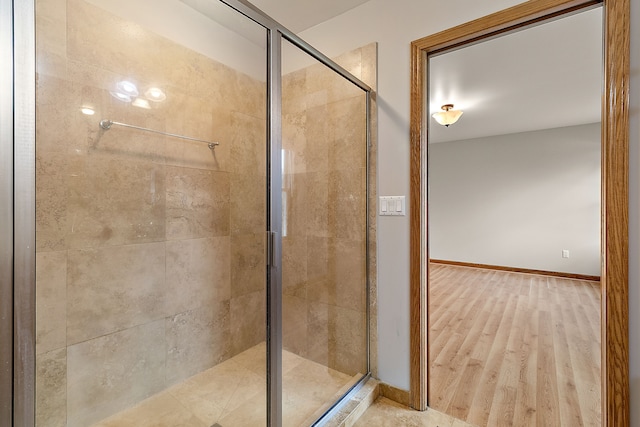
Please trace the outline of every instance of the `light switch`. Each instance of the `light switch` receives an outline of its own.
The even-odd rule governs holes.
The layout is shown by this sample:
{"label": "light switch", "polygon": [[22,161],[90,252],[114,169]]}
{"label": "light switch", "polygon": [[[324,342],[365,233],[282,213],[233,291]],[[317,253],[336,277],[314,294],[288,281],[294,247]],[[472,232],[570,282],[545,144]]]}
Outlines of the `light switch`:
{"label": "light switch", "polygon": [[405,196],[380,196],[379,201],[379,215],[384,216],[405,216]]}

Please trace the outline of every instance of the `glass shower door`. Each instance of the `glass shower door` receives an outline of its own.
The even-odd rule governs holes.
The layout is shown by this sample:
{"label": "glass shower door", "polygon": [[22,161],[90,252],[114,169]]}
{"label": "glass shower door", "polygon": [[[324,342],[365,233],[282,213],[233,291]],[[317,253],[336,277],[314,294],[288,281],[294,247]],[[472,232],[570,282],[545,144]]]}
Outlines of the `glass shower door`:
{"label": "glass shower door", "polygon": [[266,280],[265,251],[266,211],[266,29],[221,3],[186,0],[158,5],[154,1],[38,0],[36,14],[37,35],[36,212],[36,426],[113,426],[178,425],[266,425],[265,310]]}
{"label": "glass shower door", "polygon": [[[367,215],[367,134],[366,93],[331,69],[289,43],[283,42],[282,112],[282,209],[283,367],[283,426],[310,425],[324,413],[368,372],[367,341],[367,241],[366,237]],[[359,69],[360,51],[341,59]]]}

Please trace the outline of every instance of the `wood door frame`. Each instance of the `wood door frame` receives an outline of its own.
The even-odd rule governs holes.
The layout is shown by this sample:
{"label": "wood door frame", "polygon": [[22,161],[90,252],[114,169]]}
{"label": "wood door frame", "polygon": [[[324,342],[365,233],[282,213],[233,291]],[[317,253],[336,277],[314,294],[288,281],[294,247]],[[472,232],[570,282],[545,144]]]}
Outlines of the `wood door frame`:
{"label": "wood door frame", "polygon": [[531,0],[515,6],[412,42],[411,47],[411,121],[410,144],[410,313],[410,398],[413,409],[426,410],[428,402],[428,226],[428,209],[426,197],[428,148],[426,95],[427,91],[427,57],[431,54],[473,43],[549,19],[599,5],[603,7],[603,30],[604,64],[602,104],[601,171],[601,280],[602,290],[601,339],[602,425],[610,427],[629,427],[628,290],[628,185],[629,96],[630,0]]}

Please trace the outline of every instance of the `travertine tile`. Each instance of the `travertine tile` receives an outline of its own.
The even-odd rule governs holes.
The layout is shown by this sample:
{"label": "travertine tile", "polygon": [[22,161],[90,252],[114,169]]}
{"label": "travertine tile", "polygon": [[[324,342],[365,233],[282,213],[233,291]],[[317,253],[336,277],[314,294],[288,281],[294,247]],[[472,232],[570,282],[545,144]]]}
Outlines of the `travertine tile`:
{"label": "travertine tile", "polygon": [[[36,55],[36,75],[37,77],[46,75],[65,78],[68,74],[68,62],[65,56],[46,52],[38,52]],[[38,43],[37,39],[35,43]]]}
{"label": "travertine tile", "polygon": [[[168,110],[174,113],[167,116],[167,131],[175,134],[188,136],[199,139],[206,140],[213,140],[216,136],[213,121],[215,105],[210,99],[206,99],[203,95],[197,96],[181,93],[175,90],[170,98],[168,93],[167,100],[163,101],[167,106]],[[186,145],[197,144],[183,140],[173,140],[177,144]],[[184,80],[190,77],[187,75],[183,75]]]}
{"label": "travertine tile", "polygon": [[308,336],[314,338],[309,340],[308,358],[316,362],[350,375],[366,372],[366,321],[365,312],[343,308],[338,306],[315,302],[308,305]]}
{"label": "travertine tile", "polygon": [[[266,345],[264,341],[254,346],[233,357],[233,361],[259,375],[266,376]],[[305,359],[289,351],[283,350],[282,355],[283,360],[282,364],[283,368],[283,373],[286,373],[300,364],[304,362]]]}
{"label": "travertine tile", "polygon": [[[310,93],[322,91],[326,92],[326,103],[330,103],[339,100],[355,96],[363,92],[361,89],[323,64],[318,63],[307,68],[307,87]],[[360,55],[359,49],[343,54],[343,59],[350,64],[349,66],[360,75],[359,69],[361,66],[357,63],[357,59]]]}
{"label": "travertine tile", "polygon": [[[266,70],[265,71],[265,79],[263,80],[252,78],[241,72],[233,71],[233,78],[229,79],[231,84],[226,86],[232,91],[229,99],[235,111],[240,111],[257,119],[256,123],[259,123],[258,128],[266,130]],[[266,49],[264,59],[266,60]]]}
{"label": "travertine tile", "polygon": [[172,315],[205,306],[209,307],[214,303],[229,300],[231,295],[230,280],[230,237],[219,237],[172,241],[166,242],[167,314]]}
{"label": "travertine tile", "polygon": [[72,81],[66,78],[61,78],[44,74],[38,74],[36,82],[36,129],[37,153],[41,154],[55,152],[67,154],[72,141],[86,137],[86,129],[81,126],[82,115],[80,111],[82,99],[80,87]]}
{"label": "travertine tile", "polygon": [[346,403],[341,411],[327,423],[327,427],[339,426],[348,427],[352,427],[362,415],[373,403],[379,397],[379,385],[378,381],[370,377],[366,382]]}
{"label": "travertine tile", "polygon": [[132,408],[123,412],[108,418],[94,425],[94,427],[120,427],[124,426],[147,427],[210,427],[210,424],[203,421],[186,408],[176,399],[168,393],[164,392],[155,396],[148,398]]}
{"label": "travertine tile", "polygon": [[36,353],[39,354],[66,347],[67,285],[67,251],[58,252],[42,252],[36,254]]}
{"label": "travertine tile", "polygon": [[[63,70],[67,68],[64,59],[66,52],[66,0],[38,0],[35,5],[36,9],[36,58],[37,70],[39,74],[44,74],[64,76]],[[63,69],[57,67],[63,65]],[[61,60],[59,63],[57,59]]]}
{"label": "travertine tile", "polygon": [[[171,64],[177,63],[184,58],[180,51],[184,49],[130,21],[126,21],[102,9],[81,0],[68,0],[67,11],[67,54],[70,59],[90,63],[118,73],[139,78],[160,81],[166,80],[167,58],[172,58]],[[95,48],[100,45],[100,49]]]}
{"label": "travertine tile", "polygon": [[335,257],[335,284],[336,294],[335,304],[344,308],[348,308],[353,310],[366,311],[366,246],[364,241],[356,241],[339,238],[333,242],[332,252]]}
{"label": "travertine tile", "polygon": [[329,331],[330,335],[333,332],[336,345],[336,353],[335,362],[329,366],[334,369],[352,375],[359,373],[365,373],[367,368],[366,323],[366,312],[362,310],[353,310],[340,307],[332,307],[333,309],[331,316],[335,318],[335,329]]}
{"label": "travertine tile", "polygon": [[[203,142],[192,142],[175,139],[167,140],[167,163],[172,165],[198,169],[205,169],[226,172],[230,171],[230,159],[232,143],[232,132],[227,124],[231,121],[231,110],[211,105],[210,115],[202,125],[209,129],[207,141],[220,143],[212,150]],[[174,132],[190,137],[193,132],[188,128],[178,131],[178,126]],[[170,123],[176,119],[173,115],[167,114],[167,129],[174,129]]]}
{"label": "travertine tile", "polygon": [[231,269],[231,294],[232,298],[243,296],[257,292],[264,292],[266,289],[266,259],[265,232],[259,234],[231,235],[231,257],[230,261]]}
{"label": "travertine tile", "polygon": [[264,233],[266,230],[266,179],[264,175],[230,173],[230,230],[232,234]]}
{"label": "travertine tile", "polygon": [[164,386],[165,358],[165,330],[164,319],[128,329],[68,347],[68,365],[67,396],[68,426],[84,426],[100,420],[138,403],[143,399],[162,390]]}
{"label": "travertine tile", "polygon": [[[308,93],[307,82],[307,73],[305,68],[304,68],[287,73],[282,77],[283,109],[283,113],[287,114],[291,112],[302,111],[306,108],[306,104],[304,103],[304,99]],[[289,58],[290,49],[298,49],[286,41],[283,45],[283,54],[285,61]]]}
{"label": "travertine tile", "polygon": [[309,361],[304,361],[295,368],[283,375],[283,393],[294,393],[299,396],[316,401],[320,405],[330,400],[343,386],[351,381],[352,377],[320,364]]}
{"label": "travertine tile", "polygon": [[[69,301],[68,336],[70,344],[125,328],[129,329],[70,346],[70,425],[85,424],[89,419],[135,403],[169,383],[197,371],[211,356],[216,362],[264,339],[264,214],[266,134],[265,85],[83,1],[39,0],[38,109],[38,251],[74,250],[69,251]],[[291,148],[292,218],[289,230],[296,239],[287,250],[285,288],[294,291],[284,310],[301,342],[306,329],[321,331],[316,347],[325,347],[323,357],[335,361],[337,340],[335,308],[324,304],[312,311],[306,298],[305,270],[314,270],[334,286],[333,304],[357,305],[358,295],[335,280],[357,281],[357,246],[345,245],[339,259],[329,260],[327,239],[313,252],[330,262],[333,271],[321,271],[297,252],[318,243],[309,237],[341,234],[353,238],[351,222],[339,223],[327,206],[340,198],[328,182],[328,173],[338,168],[351,169],[357,160],[350,142],[361,137],[350,119],[361,106],[358,99],[342,100],[360,91],[320,65],[300,72],[289,87],[296,99],[282,106],[297,114],[290,121]],[[140,87],[154,83],[166,88],[168,101],[145,111],[115,100],[108,92],[123,78],[133,78]],[[97,125],[101,117],[221,142],[214,153],[201,145],[126,129],[100,130]],[[155,414],[164,414],[165,422],[199,426],[197,421],[164,395],[144,406],[142,418],[122,418],[138,426]],[[239,403],[254,392],[237,392],[237,407],[213,408],[228,420],[249,415]],[[296,402],[295,393],[285,397],[285,409],[310,409],[316,401],[308,397]],[[262,354],[251,373],[264,376],[264,346],[242,353],[239,360],[248,361],[248,354]],[[229,236],[231,232],[256,233],[257,239],[237,242],[233,251]],[[284,351],[285,373],[297,366],[303,359]],[[345,65],[357,72],[359,50],[343,56]],[[229,299],[223,309],[205,309],[211,299]],[[82,116],[77,109],[87,103],[96,109],[95,117]],[[215,262],[198,262],[196,255],[208,257],[215,252]],[[319,189],[306,184],[324,178]],[[264,411],[257,410],[259,424],[264,424]],[[163,246],[166,239],[167,262],[165,271]],[[39,321],[42,326],[52,327],[57,322]],[[288,418],[295,425],[302,412]],[[234,281],[229,268],[235,258]],[[176,351],[164,361],[168,347]],[[46,345],[58,346],[59,337]],[[333,127],[331,116],[341,119]],[[317,203],[308,213],[308,202]],[[233,345],[217,345],[229,339]],[[227,171],[240,178],[232,181]],[[306,345],[296,342],[301,353]],[[55,81],[45,75],[64,77]],[[159,371],[163,385],[156,384]],[[307,170],[324,176],[304,174]]]}
{"label": "travertine tile", "polygon": [[[206,96],[213,104],[221,105],[223,98],[221,90],[226,86],[235,71],[226,66],[202,55],[197,54],[177,44],[165,41],[157,46],[166,50],[159,58],[166,61],[157,70],[148,69],[155,64],[151,62],[147,64],[146,72],[159,74],[166,80],[168,85],[173,86],[182,93],[198,97]],[[168,63],[163,57],[173,60]]]}
{"label": "travertine tile", "polygon": [[315,302],[311,302],[308,306],[308,336],[314,338],[309,341],[309,346],[307,352],[307,357],[311,360],[326,366],[330,366],[335,361],[336,345],[335,337],[331,332],[335,327],[335,320],[332,316],[332,306],[323,303]]}
{"label": "travertine tile", "polygon": [[228,173],[186,168],[167,167],[166,235],[169,240],[229,235],[229,199],[230,195],[229,178]]}
{"label": "travertine tile", "polygon": [[334,402],[321,402],[315,399],[304,397],[299,394],[296,390],[283,390],[283,399],[282,403],[283,411],[283,426],[296,427],[311,425],[305,423],[309,418],[313,414],[319,409],[329,405]]}
{"label": "travertine tile", "polygon": [[327,172],[311,172],[307,174],[306,185],[307,217],[306,226],[306,232],[307,236],[322,237],[328,237],[335,233],[335,229],[331,221],[335,219],[337,207],[331,203],[333,201],[329,183],[329,176]]}
{"label": "travertine tile", "polygon": [[[266,415],[265,349],[262,343],[234,357],[191,377],[161,393],[155,395],[130,408],[103,420],[95,425],[100,427],[123,426],[152,426],[169,427],[180,426],[206,427],[217,423],[230,426],[261,425],[265,422]],[[285,351],[283,355],[284,382],[283,391],[283,426],[293,426],[304,425],[304,421],[322,412],[352,384],[355,378],[306,360]]]}
{"label": "travertine tile", "polygon": [[289,351],[302,356],[306,355],[308,344],[308,324],[307,317],[308,309],[307,307],[308,303],[305,297],[292,296],[284,294],[282,298],[283,348]]}
{"label": "travertine tile", "polygon": [[266,172],[266,122],[262,119],[238,112],[233,112],[231,118],[231,122],[226,125],[232,130],[230,145],[231,148],[229,168],[231,172],[242,174],[249,174],[265,176]]}
{"label": "travertine tile", "polygon": [[285,236],[282,240],[282,282],[283,294],[302,297],[306,299],[307,267],[308,262],[307,255],[307,240],[306,236],[296,237]]}
{"label": "travertine tile", "polygon": [[358,48],[341,54],[331,59],[341,66],[356,77],[361,79],[362,61],[362,49]]}
{"label": "travertine tile", "polygon": [[308,250],[309,254],[307,263],[308,269],[308,279],[307,294],[310,301],[319,302],[362,311],[366,310],[366,284],[365,280],[366,254],[364,242],[345,239],[323,238],[309,238]]}
{"label": "travertine tile", "polygon": [[308,269],[309,273],[307,287],[307,296],[311,304],[320,303],[336,305],[338,297],[336,277],[337,272],[336,267],[335,240],[330,238],[309,238],[309,242],[308,249],[309,253],[308,260]]}
{"label": "travertine tile", "polygon": [[230,342],[231,338],[229,327],[230,318],[229,311],[229,301],[212,302],[201,308],[178,314],[166,320],[166,346],[167,350],[166,365],[166,384],[173,384],[215,365],[230,357]]}
{"label": "travertine tile", "polygon": [[66,400],[67,390],[67,352],[66,348],[60,349],[40,354],[36,356],[36,384],[35,388],[36,402],[35,407],[36,427],[63,427],[67,425],[67,404]]}
{"label": "travertine tile", "polygon": [[85,116],[85,127],[87,136],[76,141],[76,151],[84,150],[90,155],[99,156],[100,162],[107,158],[127,162],[133,159],[141,161],[164,165],[167,157],[166,153],[167,147],[174,139],[152,132],[127,128],[115,124],[108,130],[102,129],[99,124],[101,119],[106,119],[164,132],[166,128],[164,119],[162,115],[151,113],[144,109],[137,108],[128,103],[124,103],[115,99],[105,90],[97,91],[89,86],[83,88],[84,98],[97,101],[91,102],[86,100],[83,104],[97,104],[95,116]]}
{"label": "travertine tile", "polygon": [[[306,145],[307,145],[307,113],[303,111],[301,112],[294,112],[283,115],[282,123],[283,165],[283,170],[285,175],[299,174],[307,171]],[[283,108],[285,108],[286,103],[283,99]]]}
{"label": "travertine tile", "polygon": [[37,156],[36,163],[36,187],[38,191],[36,197],[36,248],[37,252],[66,250],[67,218],[68,208],[66,166],[66,160],[62,153],[49,153],[42,156]]}
{"label": "travertine tile", "polygon": [[165,243],[152,243],[148,244],[111,247],[96,249],[69,251],[68,256],[67,309],[67,344],[73,344],[164,317],[166,312],[165,253]]}
{"label": "travertine tile", "polygon": [[165,240],[165,172],[163,166],[151,162],[95,155],[72,157],[69,176],[68,225],[67,241],[69,248],[79,248],[149,242]]}
{"label": "travertine tile", "polygon": [[328,106],[325,104],[308,108],[306,114],[305,127],[305,136],[306,142],[303,155],[305,159],[307,173],[308,172],[328,171],[330,167],[330,161],[335,157],[331,150],[330,138],[331,132],[331,125]]}
{"label": "travertine tile", "polygon": [[265,424],[266,413],[266,399],[257,399],[251,402],[251,404],[240,407],[228,413],[220,419],[219,424],[223,426],[260,426]]}
{"label": "travertine tile", "polygon": [[266,386],[265,377],[239,364],[233,358],[219,364],[205,371],[200,373],[169,389],[168,392],[202,420],[211,425],[217,421],[226,414],[254,400],[266,399]]}
{"label": "travertine tile", "polygon": [[366,133],[366,99],[364,92],[359,96],[337,101],[328,105],[328,117],[332,126],[330,127],[328,145],[330,151],[329,166],[331,170],[362,169],[366,168],[366,152],[367,148]]}
{"label": "travertine tile", "polygon": [[231,344],[232,354],[237,354],[265,340],[266,332],[265,318],[266,304],[265,298],[266,296],[266,291],[256,291],[238,297],[232,298],[230,302],[231,308]]}
{"label": "travertine tile", "polygon": [[377,43],[374,42],[362,47],[361,49],[362,67],[361,80],[372,88],[374,91],[377,90]]}
{"label": "travertine tile", "polygon": [[328,226],[330,236],[359,241],[364,241],[366,237],[366,194],[365,169],[354,168],[350,170],[344,170],[330,171],[328,181],[329,194],[331,198],[330,205],[337,205],[341,209],[333,209],[329,210]]}
{"label": "travertine tile", "polygon": [[431,409],[423,412],[416,411],[401,405],[381,396],[363,415],[355,424],[355,426],[378,427],[394,427],[398,426],[417,427],[463,427],[472,426],[454,419],[454,418]]}
{"label": "travertine tile", "polygon": [[305,173],[296,173],[294,174],[286,174],[283,178],[284,182],[283,199],[287,201],[283,203],[283,210],[286,210],[286,215],[283,214],[283,228],[286,224],[287,236],[298,238],[307,236],[307,224],[310,214],[308,210],[310,198],[307,188],[314,184],[308,180],[312,179],[312,175]]}
{"label": "travertine tile", "polygon": [[[261,376],[266,377],[266,354],[267,350],[266,346],[266,342],[263,341],[258,344],[243,351],[232,358],[233,362]],[[285,355],[288,352],[283,352],[283,360]],[[285,366],[284,359],[283,361],[283,367]]]}

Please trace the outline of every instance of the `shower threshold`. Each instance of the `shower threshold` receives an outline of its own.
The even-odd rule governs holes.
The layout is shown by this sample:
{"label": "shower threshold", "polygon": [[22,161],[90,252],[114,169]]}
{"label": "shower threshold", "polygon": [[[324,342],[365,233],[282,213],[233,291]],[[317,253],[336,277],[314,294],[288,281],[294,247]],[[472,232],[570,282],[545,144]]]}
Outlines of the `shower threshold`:
{"label": "shower threshold", "polygon": [[[266,425],[266,346],[261,343],[213,367],[146,399],[135,406],[94,424],[94,427],[240,427]],[[283,427],[309,426],[349,389],[362,378],[362,374],[348,375],[306,359],[287,351],[283,351]]]}

